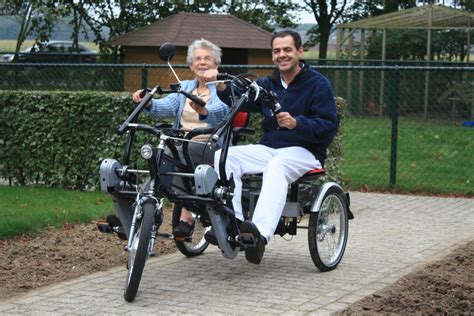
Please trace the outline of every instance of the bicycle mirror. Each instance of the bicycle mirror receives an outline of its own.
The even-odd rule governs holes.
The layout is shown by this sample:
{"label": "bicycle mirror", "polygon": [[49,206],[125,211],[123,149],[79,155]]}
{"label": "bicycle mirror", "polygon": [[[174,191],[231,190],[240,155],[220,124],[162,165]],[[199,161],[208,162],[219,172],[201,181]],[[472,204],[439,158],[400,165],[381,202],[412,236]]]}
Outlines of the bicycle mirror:
{"label": "bicycle mirror", "polygon": [[159,53],[160,59],[166,62],[169,62],[174,56],[176,52],[176,49],[174,45],[168,42],[166,42],[162,44],[159,49]]}

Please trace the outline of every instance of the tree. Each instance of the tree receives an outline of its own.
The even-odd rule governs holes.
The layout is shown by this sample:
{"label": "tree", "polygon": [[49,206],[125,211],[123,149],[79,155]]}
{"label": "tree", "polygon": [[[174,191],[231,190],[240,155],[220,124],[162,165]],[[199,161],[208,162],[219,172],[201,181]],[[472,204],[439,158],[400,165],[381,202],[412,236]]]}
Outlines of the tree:
{"label": "tree", "polygon": [[257,2],[236,1],[232,0],[228,4],[224,4],[223,8],[223,12],[228,13],[237,17],[256,26],[271,32],[275,31],[275,26],[286,28],[294,27],[298,26],[295,22],[297,13],[301,8],[299,5],[291,2],[279,1],[275,2],[269,1],[265,3]]}
{"label": "tree", "polygon": [[8,15],[17,17],[20,22],[20,29],[17,40],[15,52],[18,52],[28,35],[34,35],[37,43],[48,39],[53,29],[54,24],[57,20],[57,15],[55,14],[54,1],[26,1],[18,0],[16,1],[0,0],[0,7],[2,7],[2,15]]}
{"label": "tree", "polygon": [[329,0],[329,7],[326,0],[305,0],[304,2],[307,8],[314,14],[317,24],[306,33],[309,37],[305,44],[305,47],[311,47],[319,43],[319,59],[326,59],[328,46],[329,37],[332,29],[335,24],[342,16],[347,4],[347,0]]}

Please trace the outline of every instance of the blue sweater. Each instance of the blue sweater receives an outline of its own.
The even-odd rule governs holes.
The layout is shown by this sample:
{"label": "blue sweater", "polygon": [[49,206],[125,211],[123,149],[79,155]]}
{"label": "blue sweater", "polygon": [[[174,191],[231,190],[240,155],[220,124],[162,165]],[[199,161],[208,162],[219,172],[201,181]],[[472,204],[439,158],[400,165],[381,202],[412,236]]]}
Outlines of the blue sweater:
{"label": "blue sweater", "polygon": [[279,72],[275,71],[272,75],[258,80],[258,84],[270,91],[274,91],[282,108],[281,112],[289,112],[297,121],[296,127],[290,130],[284,129],[279,129],[276,119],[266,105],[246,104],[243,110],[260,112],[264,115],[263,124],[263,135],[259,143],[275,149],[293,146],[299,146],[305,148],[314,154],[317,159],[323,164],[327,155],[326,151],[337,131],[339,124],[331,82],[320,73],[312,69],[306,62],[302,61],[302,69],[286,89],[282,86]]}
{"label": "blue sweater", "polygon": [[[147,112],[152,116],[159,119],[161,118],[174,117],[174,121],[173,128],[179,128],[180,126],[181,115],[185,105],[186,98],[183,94],[173,93],[165,97],[158,99],[153,99],[151,109]],[[217,97],[216,85],[212,84],[208,86],[210,93],[210,98],[206,105],[208,113],[207,117],[199,116],[201,121],[208,124],[209,128],[218,124],[225,116],[229,111],[229,107]],[[185,91],[192,92],[197,86],[197,80],[186,80],[181,82],[181,88]]]}

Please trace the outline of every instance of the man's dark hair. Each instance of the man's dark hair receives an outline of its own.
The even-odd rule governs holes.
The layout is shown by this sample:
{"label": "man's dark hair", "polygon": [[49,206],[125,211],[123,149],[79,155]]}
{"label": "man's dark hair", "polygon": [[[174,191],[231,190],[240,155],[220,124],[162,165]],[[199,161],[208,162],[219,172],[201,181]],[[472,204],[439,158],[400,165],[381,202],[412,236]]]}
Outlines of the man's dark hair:
{"label": "man's dark hair", "polygon": [[296,49],[298,49],[302,46],[302,42],[301,37],[296,31],[290,30],[285,30],[281,31],[274,33],[271,39],[271,47],[273,47],[273,42],[275,38],[280,37],[282,38],[287,36],[291,36],[293,39]]}

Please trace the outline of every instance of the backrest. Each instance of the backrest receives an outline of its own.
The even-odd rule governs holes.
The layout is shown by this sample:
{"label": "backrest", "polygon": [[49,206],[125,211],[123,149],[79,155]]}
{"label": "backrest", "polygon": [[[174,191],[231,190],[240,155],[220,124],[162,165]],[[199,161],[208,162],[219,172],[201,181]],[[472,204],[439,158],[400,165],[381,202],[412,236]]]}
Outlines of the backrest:
{"label": "backrest", "polygon": [[249,113],[245,112],[237,112],[236,116],[235,116],[232,124],[232,128],[241,127],[246,127],[248,123],[249,119]]}
{"label": "backrest", "polygon": [[[249,120],[250,116],[248,112],[237,112],[232,123],[232,129],[242,127],[247,127]],[[234,133],[233,132],[232,139],[232,145],[236,145],[241,138]]]}

